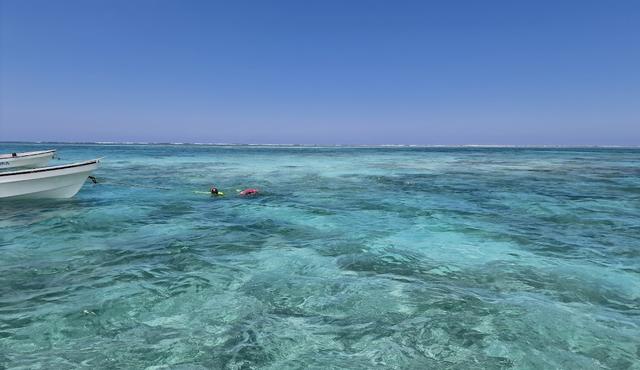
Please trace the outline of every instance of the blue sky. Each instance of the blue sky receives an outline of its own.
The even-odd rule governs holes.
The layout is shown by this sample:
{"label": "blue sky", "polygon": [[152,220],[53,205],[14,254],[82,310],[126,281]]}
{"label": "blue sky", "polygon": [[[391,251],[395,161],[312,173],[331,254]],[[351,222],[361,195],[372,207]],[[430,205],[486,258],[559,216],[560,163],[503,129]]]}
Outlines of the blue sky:
{"label": "blue sky", "polygon": [[0,0],[0,141],[116,141],[359,144],[563,144],[640,145],[640,1],[332,1],[210,1],[124,0],[66,1]]}

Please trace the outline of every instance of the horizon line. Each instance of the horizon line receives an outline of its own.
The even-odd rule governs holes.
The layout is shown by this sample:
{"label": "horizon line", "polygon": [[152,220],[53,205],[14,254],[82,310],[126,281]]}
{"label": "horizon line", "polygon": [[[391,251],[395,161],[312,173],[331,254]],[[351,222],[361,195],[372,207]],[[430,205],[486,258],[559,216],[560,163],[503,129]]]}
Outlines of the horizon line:
{"label": "horizon line", "polygon": [[324,144],[318,143],[314,144],[310,143],[235,143],[213,142],[155,142],[133,141],[0,141],[0,144],[44,144],[67,145],[173,145],[177,146],[182,145],[209,146],[259,146],[282,147],[412,147],[435,148],[458,148],[462,147],[475,148],[629,148],[633,149],[640,148],[640,144],[636,145],[611,145],[589,144],[577,144],[573,145],[567,144],[397,144],[393,143],[383,144]]}

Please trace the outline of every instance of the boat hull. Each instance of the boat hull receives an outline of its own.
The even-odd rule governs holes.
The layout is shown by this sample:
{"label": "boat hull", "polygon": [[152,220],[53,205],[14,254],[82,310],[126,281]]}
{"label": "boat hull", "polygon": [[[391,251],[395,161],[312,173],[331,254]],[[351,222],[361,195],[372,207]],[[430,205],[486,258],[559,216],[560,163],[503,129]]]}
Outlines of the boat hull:
{"label": "boat hull", "polygon": [[31,170],[18,171],[0,174],[0,199],[21,199],[25,198],[34,199],[42,198],[57,199],[71,198],[77,193],[85,182],[88,176],[98,167],[99,161],[95,160],[68,165],[42,168]]}
{"label": "boat hull", "polygon": [[16,156],[14,157],[10,154],[0,155],[0,170],[5,169],[17,168],[24,167],[38,167],[46,165],[53,157],[55,154],[55,150],[49,150],[47,151],[32,152],[20,153],[16,153]]}

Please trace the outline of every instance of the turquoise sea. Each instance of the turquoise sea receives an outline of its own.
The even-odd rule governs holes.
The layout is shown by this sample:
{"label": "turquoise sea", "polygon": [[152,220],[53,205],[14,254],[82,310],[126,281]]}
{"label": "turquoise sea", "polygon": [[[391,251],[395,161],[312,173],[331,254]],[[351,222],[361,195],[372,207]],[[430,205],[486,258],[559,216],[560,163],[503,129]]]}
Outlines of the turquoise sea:
{"label": "turquoise sea", "polygon": [[[259,146],[4,144],[1,152],[56,148],[61,158],[55,164],[105,156],[94,186],[89,181],[75,198],[62,201],[0,202],[0,368],[15,369],[257,369],[640,369],[640,149],[556,148],[281,147]],[[236,188],[260,188],[261,196],[246,199],[236,196]],[[193,191],[207,191],[213,183],[227,195],[216,199]]]}

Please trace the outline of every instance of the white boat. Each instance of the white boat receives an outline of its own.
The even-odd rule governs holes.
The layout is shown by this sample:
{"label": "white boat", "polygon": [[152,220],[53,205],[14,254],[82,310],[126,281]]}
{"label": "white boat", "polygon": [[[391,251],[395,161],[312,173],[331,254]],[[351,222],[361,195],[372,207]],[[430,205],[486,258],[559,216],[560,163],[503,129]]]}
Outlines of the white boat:
{"label": "white boat", "polygon": [[37,151],[17,153],[0,154],[0,169],[5,169],[21,167],[37,167],[46,165],[47,162],[52,159],[55,154],[56,150],[47,150],[45,151]]}
{"label": "white boat", "polygon": [[74,196],[80,189],[90,174],[97,169],[100,161],[99,159],[63,165],[7,172],[0,172],[0,199],[15,198],[69,198]]}

